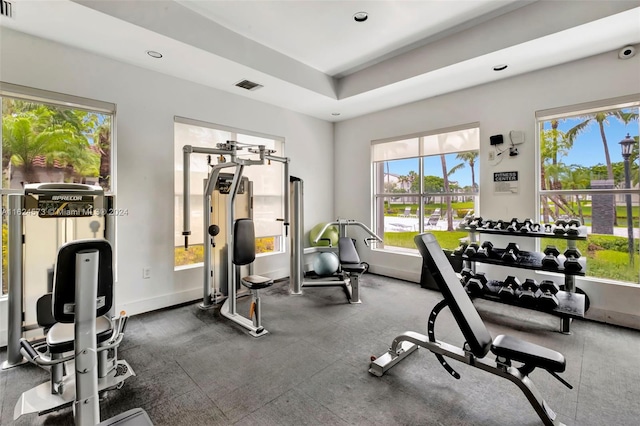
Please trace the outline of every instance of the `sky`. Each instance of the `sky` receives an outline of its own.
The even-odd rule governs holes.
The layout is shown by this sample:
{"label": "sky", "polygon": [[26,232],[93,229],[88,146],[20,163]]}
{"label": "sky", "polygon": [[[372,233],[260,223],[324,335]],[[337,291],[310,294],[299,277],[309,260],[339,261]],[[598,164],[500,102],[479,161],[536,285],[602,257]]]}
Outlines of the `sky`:
{"label": "sky", "polygon": [[[606,164],[605,160],[602,140],[597,123],[593,122],[588,126],[588,131],[579,136],[574,146],[563,160],[564,164],[580,164],[586,166],[592,166],[599,163]],[[621,147],[619,143],[629,133],[631,137],[638,136],[639,132],[639,122],[636,120],[626,125],[615,118],[610,117],[605,124],[604,129],[608,144],[610,157],[612,162],[622,162]],[[584,120],[574,119],[559,120],[558,130],[565,132]],[[545,129],[550,129],[550,123],[545,121]]]}
{"label": "sky", "polygon": [[[593,123],[588,126],[587,131],[580,135],[573,147],[562,160],[566,164],[580,164],[587,167],[599,164],[606,164],[602,141],[597,123]],[[610,118],[605,125],[605,134],[607,138],[611,160],[613,163],[622,161],[621,149],[619,143],[629,133],[632,138],[640,133],[640,125],[637,120],[626,125],[614,118]],[[389,161],[389,173],[399,175],[408,175],[410,170],[418,171],[418,159],[413,159]],[[425,175],[431,175],[442,176],[442,169],[440,156],[425,157]],[[471,171],[467,164],[465,167],[450,176],[450,180],[456,181],[462,186],[471,185]],[[558,129],[565,132],[583,120],[578,118],[560,119]],[[461,162],[455,158],[457,154],[449,154],[445,156],[448,170]],[[474,167],[477,181],[480,166],[477,162]],[[500,149],[505,150],[509,148],[509,143],[505,142]],[[545,129],[550,129],[550,123],[545,121]],[[535,141],[526,140],[524,144],[535,143]],[[479,142],[482,143],[490,144],[488,140]],[[508,142],[508,134],[504,137]],[[483,158],[481,163],[486,163]]]}

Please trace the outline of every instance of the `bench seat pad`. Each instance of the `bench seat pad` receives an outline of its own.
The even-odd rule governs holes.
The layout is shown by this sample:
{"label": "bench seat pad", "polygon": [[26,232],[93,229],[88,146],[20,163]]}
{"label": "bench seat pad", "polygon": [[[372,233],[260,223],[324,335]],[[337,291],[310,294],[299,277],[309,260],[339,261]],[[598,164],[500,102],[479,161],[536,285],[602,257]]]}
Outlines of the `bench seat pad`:
{"label": "bench seat pad", "polygon": [[[74,349],[74,323],[62,323],[58,322],[51,327],[46,337],[46,341],[48,348],[51,353],[58,353],[58,354],[71,351]],[[111,321],[105,316],[96,317],[96,327],[97,345],[107,340],[111,337],[112,333]]]}
{"label": "bench seat pad", "polygon": [[499,335],[494,340],[491,347],[491,351],[496,355],[538,367],[550,371],[557,372],[561,372],[565,371],[566,365],[566,361],[563,355],[553,350],[528,342],[506,335]]}
{"label": "bench seat pad", "polygon": [[273,279],[257,275],[252,275],[241,278],[241,283],[248,288],[257,290],[271,286],[273,283]]}
{"label": "bench seat pad", "polygon": [[341,269],[346,272],[353,273],[364,273],[368,267],[364,264],[356,264],[344,263],[342,264],[341,265]]}

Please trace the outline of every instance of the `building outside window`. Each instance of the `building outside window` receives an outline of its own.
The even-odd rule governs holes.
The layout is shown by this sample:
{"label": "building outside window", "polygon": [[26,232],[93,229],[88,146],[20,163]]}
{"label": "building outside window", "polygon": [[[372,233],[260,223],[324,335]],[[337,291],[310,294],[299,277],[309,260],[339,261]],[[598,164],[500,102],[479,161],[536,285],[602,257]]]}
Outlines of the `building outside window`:
{"label": "building outside window", "polygon": [[[578,241],[578,248],[587,259],[587,276],[604,280],[638,284],[640,280],[640,265],[638,244],[640,240],[639,227],[640,190],[638,175],[638,138],[639,128],[638,117],[640,100],[637,96],[628,98],[538,112],[537,121],[539,128],[539,178],[538,183],[540,220],[545,223],[575,219],[580,221],[588,235],[587,241]],[[556,244],[545,240],[544,244]]]}
{"label": "building outside window", "polygon": [[[175,268],[201,265],[204,259],[203,233],[203,187],[200,183],[205,180],[209,172],[206,155],[191,155],[191,192],[190,196],[191,214],[191,228],[192,234],[189,238],[189,249],[185,250],[182,232],[183,222],[183,146],[188,145],[200,147],[216,148],[217,144],[232,140],[242,144],[263,145],[268,149],[275,150],[274,156],[284,156],[284,139],[197,121],[176,117],[174,128],[175,194],[175,223],[174,227],[175,261]],[[284,239],[282,221],[278,221],[283,215],[283,163],[271,162],[269,164],[245,167],[242,174],[252,182],[253,194],[253,203],[252,208],[256,237],[256,254],[280,253],[284,251]],[[241,158],[257,158],[256,154],[251,154],[245,149],[238,153]]]}
{"label": "building outside window", "polygon": [[374,203],[375,233],[384,236],[383,250],[417,253],[413,239],[416,234],[426,231],[434,233],[443,248],[453,249],[459,245],[459,239],[465,237],[467,233],[458,231],[458,223],[477,209],[479,129],[478,123],[420,134],[376,141],[372,142],[372,161],[374,185]]}
{"label": "building outside window", "polygon": [[[80,183],[100,186],[108,193],[113,193],[114,188],[112,159],[115,105],[107,103],[0,82],[0,99],[2,107],[2,183],[1,188],[3,212],[6,212],[7,194],[22,192],[26,183]],[[6,294],[7,286],[6,273],[7,217],[3,213],[2,222],[2,294]]]}

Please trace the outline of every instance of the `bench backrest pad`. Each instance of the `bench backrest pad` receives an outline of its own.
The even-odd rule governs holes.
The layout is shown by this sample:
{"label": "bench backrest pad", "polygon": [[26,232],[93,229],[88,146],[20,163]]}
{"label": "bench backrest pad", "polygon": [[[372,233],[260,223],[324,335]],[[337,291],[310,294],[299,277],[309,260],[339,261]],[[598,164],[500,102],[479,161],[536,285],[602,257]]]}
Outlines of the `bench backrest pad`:
{"label": "bench backrest pad", "polygon": [[461,284],[445,254],[433,234],[429,233],[415,235],[414,240],[423,258],[423,261],[443,295],[473,354],[481,359],[489,352],[492,342],[492,337],[484,324],[471,300]]}

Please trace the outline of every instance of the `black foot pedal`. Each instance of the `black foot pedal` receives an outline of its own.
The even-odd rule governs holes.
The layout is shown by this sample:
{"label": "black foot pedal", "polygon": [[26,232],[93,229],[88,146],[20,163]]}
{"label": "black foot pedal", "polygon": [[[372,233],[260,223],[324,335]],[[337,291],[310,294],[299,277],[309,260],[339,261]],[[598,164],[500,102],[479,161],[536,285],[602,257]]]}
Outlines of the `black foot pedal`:
{"label": "black foot pedal", "polygon": [[116,368],[116,372],[115,377],[117,377],[126,374],[128,371],[128,367],[124,364],[118,364]]}

